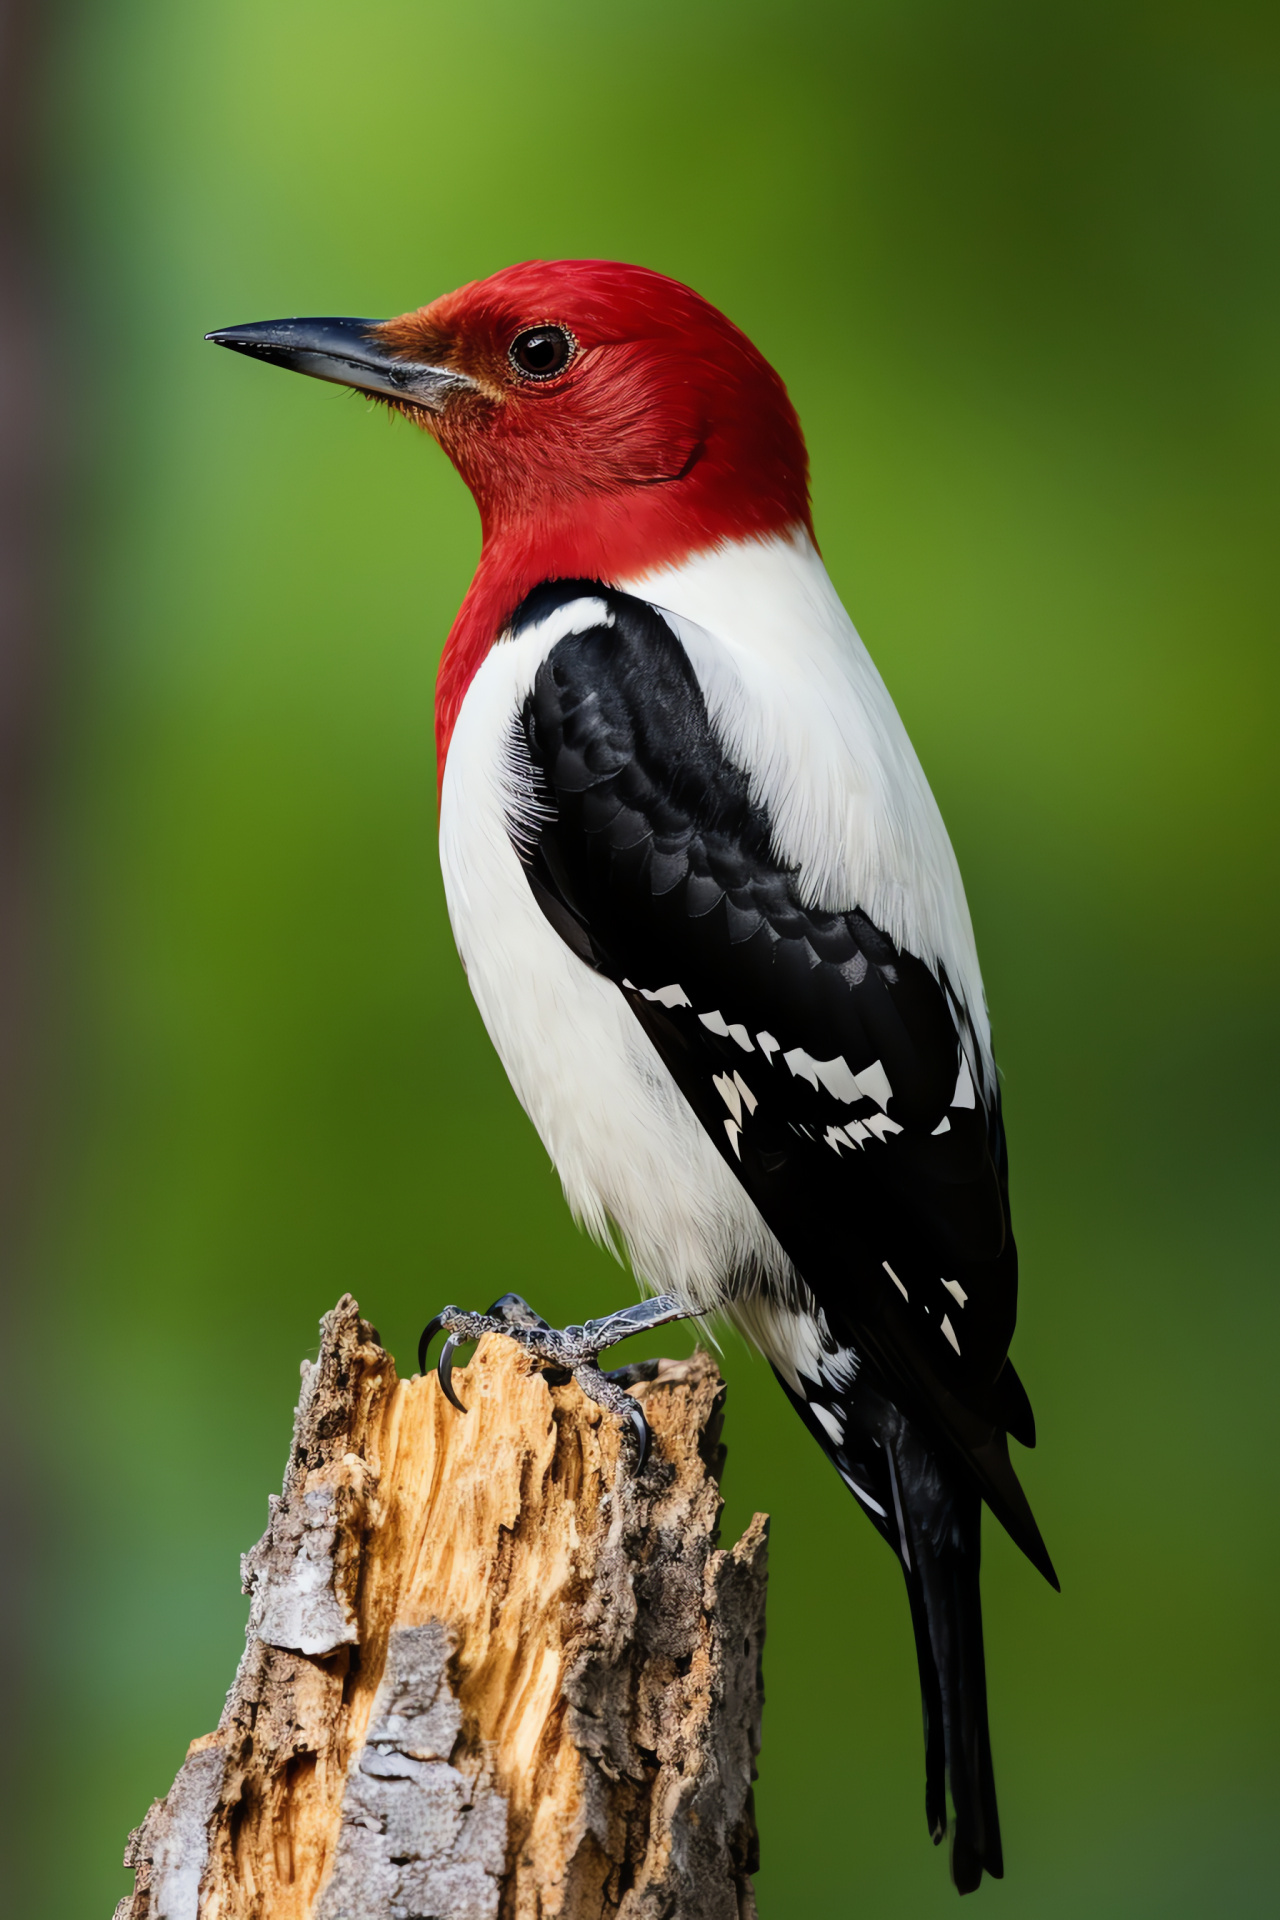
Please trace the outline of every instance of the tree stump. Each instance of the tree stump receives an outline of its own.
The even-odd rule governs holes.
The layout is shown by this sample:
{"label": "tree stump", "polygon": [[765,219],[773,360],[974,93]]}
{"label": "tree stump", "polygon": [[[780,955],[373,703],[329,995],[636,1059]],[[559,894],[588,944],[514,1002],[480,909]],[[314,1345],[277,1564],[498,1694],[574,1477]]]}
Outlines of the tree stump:
{"label": "tree stump", "polygon": [[324,1319],[318,1362],[306,1363],[282,1497],[272,1499],[268,1532],[241,1564],[251,1603],[245,1651],[217,1731],[194,1741],[173,1786],[130,1838],[124,1862],[137,1877],[114,1920],[665,1920],[741,1920],[756,1913],[750,1876],[757,1862],[751,1787],[761,1719],[767,1520],[759,1514],[732,1551],[716,1550],[724,1386],[709,1356],[660,1364],[656,1380],[635,1390],[654,1432],[649,1465],[636,1479],[618,1426],[573,1385],[551,1386],[511,1343],[489,1338],[457,1381],[467,1416],[448,1406],[434,1377],[403,1380],[349,1295]]}

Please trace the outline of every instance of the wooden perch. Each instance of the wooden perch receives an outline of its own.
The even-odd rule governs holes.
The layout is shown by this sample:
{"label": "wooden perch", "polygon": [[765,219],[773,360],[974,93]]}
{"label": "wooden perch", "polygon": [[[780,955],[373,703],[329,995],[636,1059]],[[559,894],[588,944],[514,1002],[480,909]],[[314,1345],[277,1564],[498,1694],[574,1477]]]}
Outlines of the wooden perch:
{"label": "wooden perch", "polygon": [[264,1537],[242,1563],[251,1603],[246,1648],[217,1731],[194,1741],[171,1790],[131,1836],[124,1861],[137,1877],[114,1920],[660,1920],[741,1920],[756,1913],[750,1877],[757,1860],[751,1786],[759,1744],[767,1520],[758,1514],[732,1552],[716,1550],[724,1386],[708,1356],[661,1364],[657,1379],[635,1390],[655,1435],[649,1466],[635,1480],[617,1424],[570,1384],[550,1387],[511,1343],[489,1338],[457,1382],[468,1416],[450,1409],[433,1377],[403,1380],[349,1295],[324,1319],[318,1362],[305,1363],[289,1464]]}

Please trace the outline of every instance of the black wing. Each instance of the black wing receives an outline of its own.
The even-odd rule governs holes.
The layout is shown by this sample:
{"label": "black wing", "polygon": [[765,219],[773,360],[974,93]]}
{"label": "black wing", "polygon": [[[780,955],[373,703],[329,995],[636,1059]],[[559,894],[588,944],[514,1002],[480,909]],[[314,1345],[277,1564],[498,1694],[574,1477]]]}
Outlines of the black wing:
{"label": "black wing", "polygon": [[806,907],[771,844],[770,822],[720,744],[687,656],[666,622],[646,603],[587,582],[538,588],[515,617],[517,629],[581,594],[605,601],[612,621],[560,640],[542,664],[511,741],[525,796],[510,829],[543,912],[582,959],[617,982],[700,1120],[838,1330],[876,1360],[900,1404],[963,1456],[996,1514],[1050,1579],[1053,1570],[1007,1456],[1006,1430],[1033,1445],[1032,1410],[1006,1356],[1016,1316],[1017,1262],[1008,1209],[1005,1143],[997,1088],[982,1089],[970,1019],[950,981],[892,943],[859,909],[832,914]]}

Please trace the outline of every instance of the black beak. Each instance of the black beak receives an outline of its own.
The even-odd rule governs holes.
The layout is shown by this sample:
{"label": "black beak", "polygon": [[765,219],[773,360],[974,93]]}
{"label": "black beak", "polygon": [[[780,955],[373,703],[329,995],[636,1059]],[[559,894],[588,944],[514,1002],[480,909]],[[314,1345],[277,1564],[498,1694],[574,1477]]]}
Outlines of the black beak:
{"label": "black beak", "polygon": [[204,336],[209,341],[292,370],[363,391],[400,400],[437,411],[450,394],[475,389],[475,382],[454,370],[395,357],[377,335],[377,320],[349,318],[293,318],[220,329]]}

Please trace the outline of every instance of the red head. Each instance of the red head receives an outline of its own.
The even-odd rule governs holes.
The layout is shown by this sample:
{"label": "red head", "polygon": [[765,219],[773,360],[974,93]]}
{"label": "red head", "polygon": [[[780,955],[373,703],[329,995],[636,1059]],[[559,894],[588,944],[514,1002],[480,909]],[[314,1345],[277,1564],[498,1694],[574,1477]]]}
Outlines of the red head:
{"label": "red head", "polygon": [[[622,575],[724,537],[769,531],[808,519],[806,457],[799,425],[781,381],[746,337],[716,309],[680,283],[641,267],[586,261],[523,264],[464,287],[379,329],[398,355],[463,372],[474,384],[439,410],[417,415],[448,453],[477,499],[486,540],[534,539],[544,562],[571,552],[575,576]],[[541,327],[529,367],[515,343]]]}
{"label": "red head", "polygon": [[547,578],[594,578],[616,584],[727,539],[768,535],[799,526],[811,532],[804,439],[781,380],[741,331],[688,287],[647,269],[600,261],[534,262],[512,267],[387,322],[291,322],[225,331],[221,343],[384,394],[439,441],[477,498],[484,542],[480,566],[445,648],[436,696],[441,762],[466,687],[504,621],[532,587]]}

